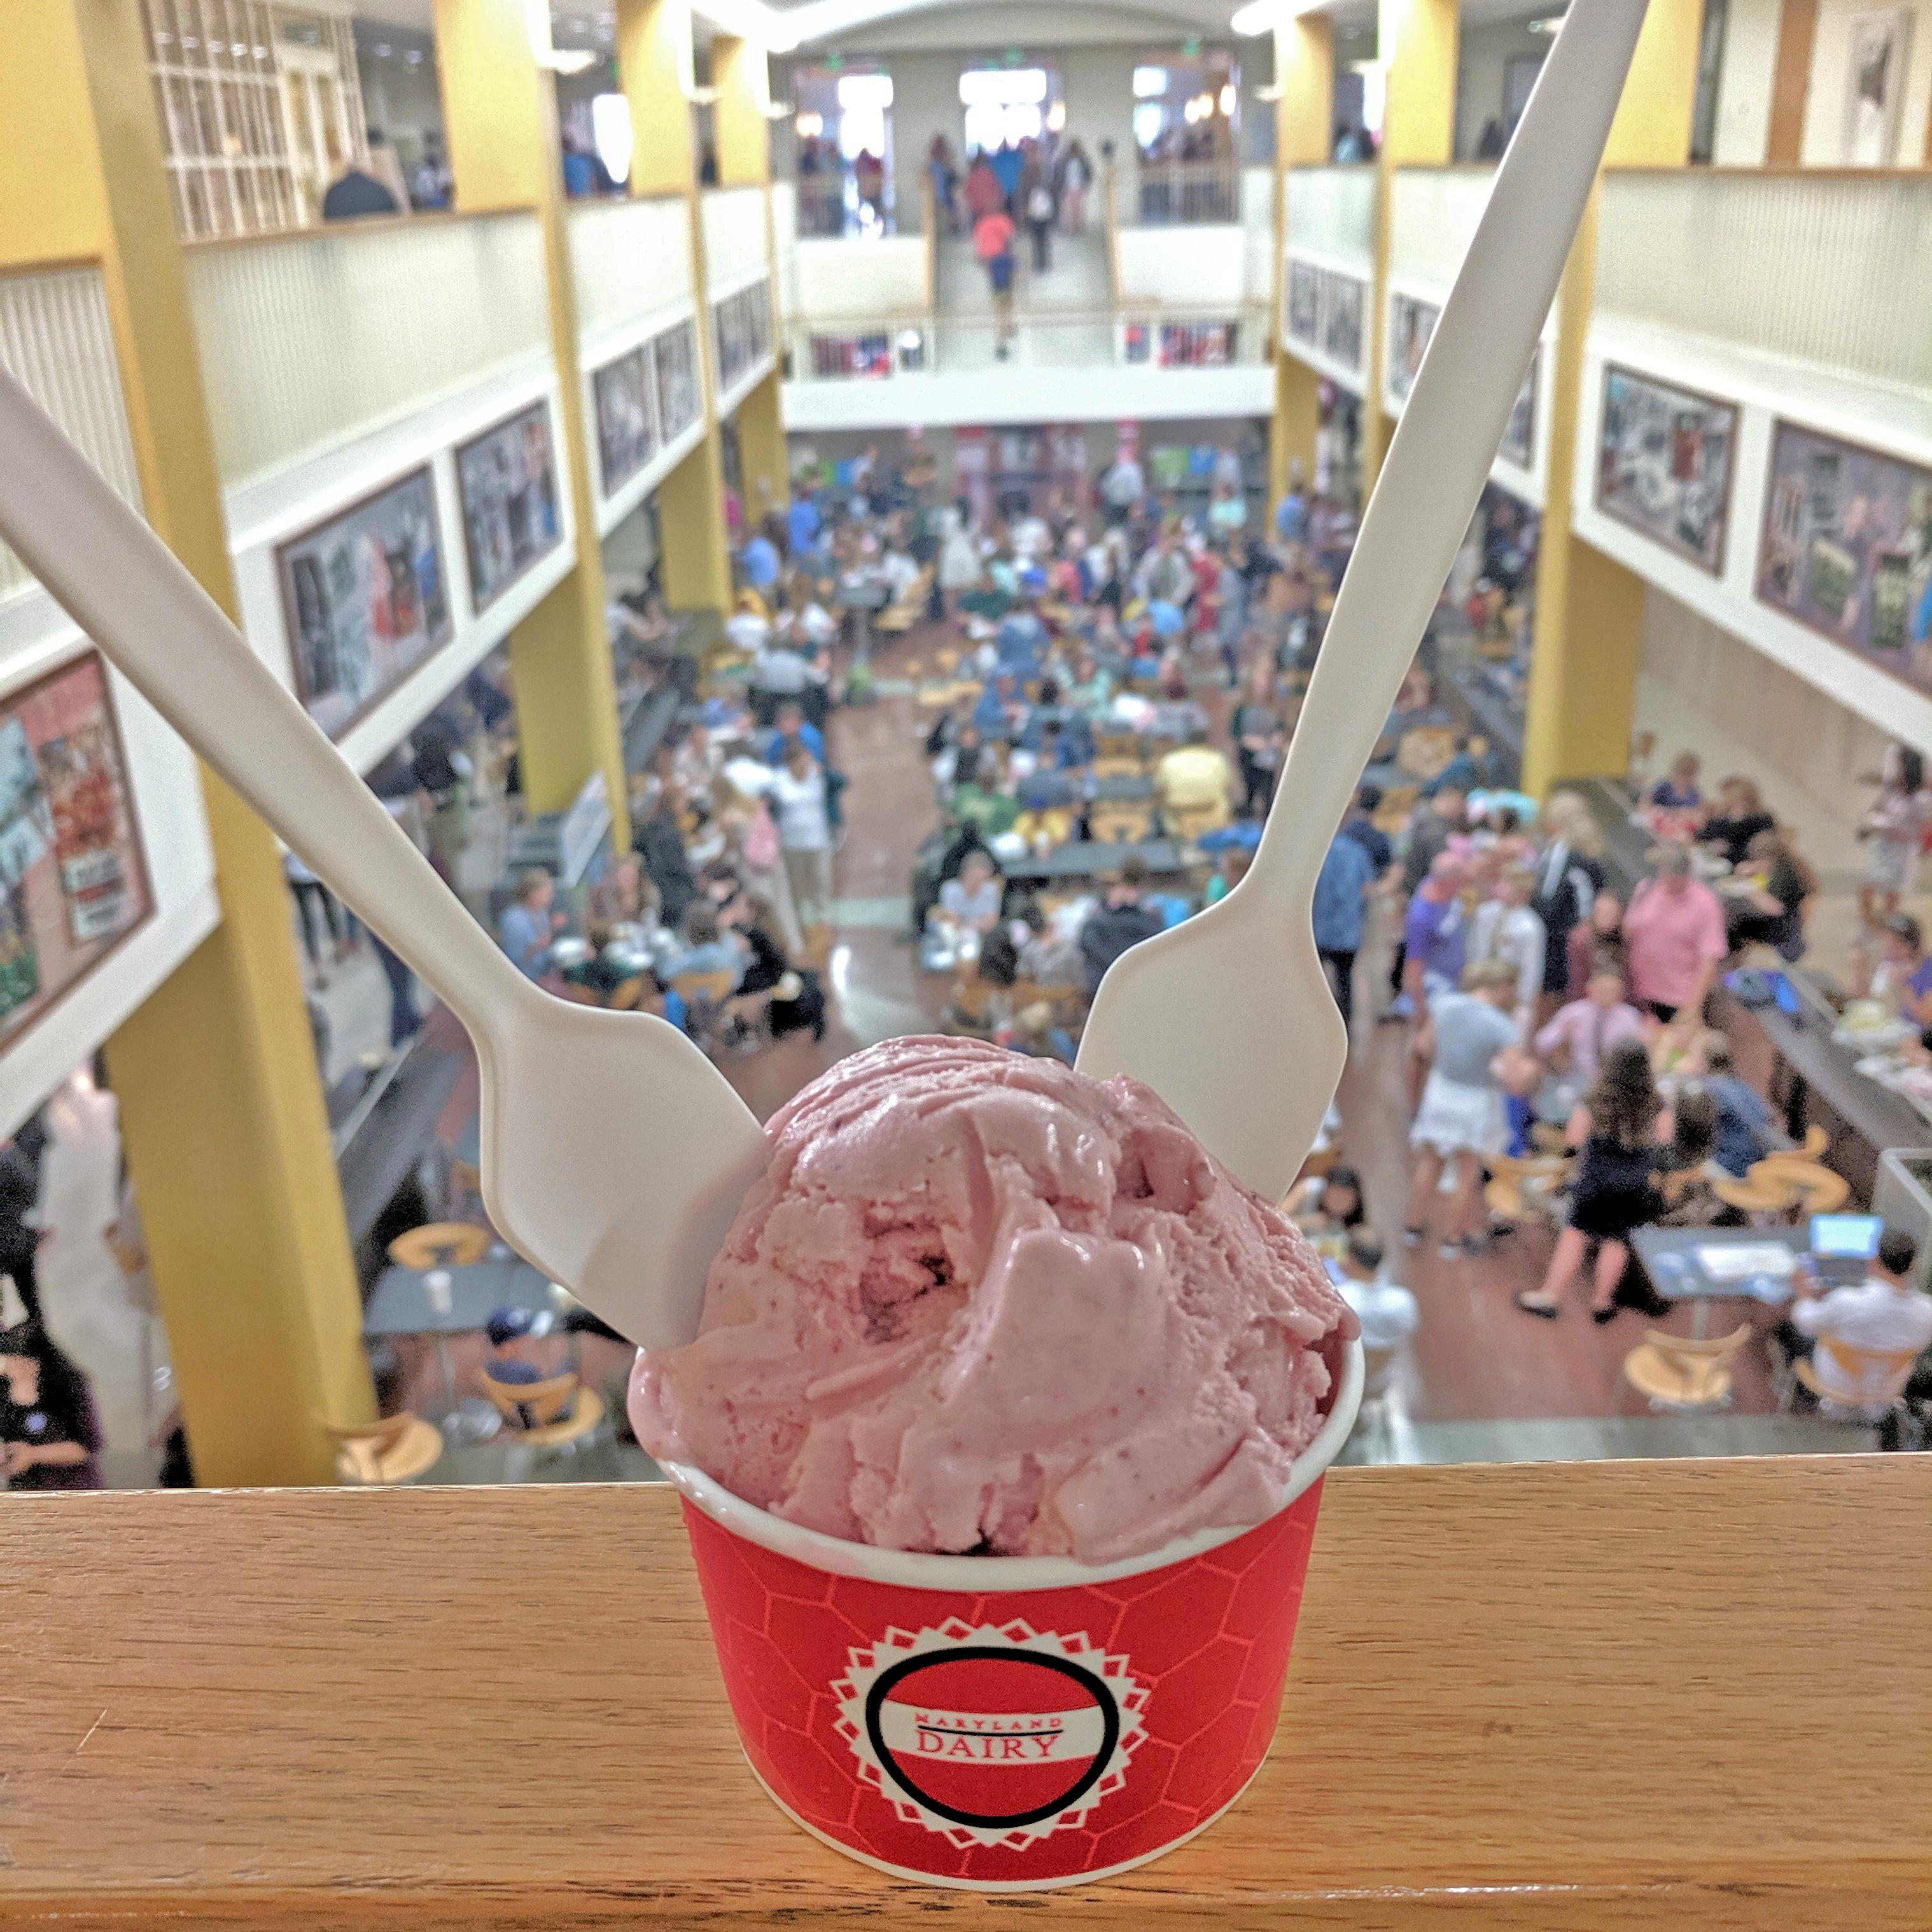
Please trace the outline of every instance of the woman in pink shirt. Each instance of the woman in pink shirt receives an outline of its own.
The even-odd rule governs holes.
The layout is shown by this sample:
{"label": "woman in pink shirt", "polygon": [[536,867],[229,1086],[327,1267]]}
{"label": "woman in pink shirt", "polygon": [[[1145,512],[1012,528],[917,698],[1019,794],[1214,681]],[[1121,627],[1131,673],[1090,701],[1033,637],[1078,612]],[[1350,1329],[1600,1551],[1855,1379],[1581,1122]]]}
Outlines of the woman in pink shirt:
{"label": "woman in pink shirt", "polygon": [[1724,915],[1718,896],[1708,886],[1691,877],[1690,855],[1683,848],[1666,847],[1658,862],[1657,876],[1637,889],[1624,917],[1631,992],[1636,1003],[1668,1023],[1682,1010],[1692,1018],[1700,1015],[1718,967],[1728,953]]}
{"label": "woman in pink shirt", "polygon": [[1574,1088],[1576,1098],[1594,1082],[1606,1049],[1621,1039],[1643,1039],[1646,1026],[1643,1016],[1627,1000],[1623,975],[1612,962],[1600,962],[1590,976],[1585,997],[1564,1004],[1534,1036],[1534,1051],[1546,1061],[1563,1055],[1566,1066],[1559,1083],[1564,1089]]}

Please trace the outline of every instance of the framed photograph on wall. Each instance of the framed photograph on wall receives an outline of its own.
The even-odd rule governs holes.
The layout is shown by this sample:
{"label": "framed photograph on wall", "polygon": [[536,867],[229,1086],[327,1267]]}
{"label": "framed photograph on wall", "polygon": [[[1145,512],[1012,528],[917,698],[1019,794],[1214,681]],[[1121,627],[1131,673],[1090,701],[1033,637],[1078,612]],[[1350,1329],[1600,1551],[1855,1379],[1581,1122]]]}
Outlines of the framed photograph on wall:
{"label": "framed photograph on wall", "polygon": [[1391,295],[1386,388],[1396,400],[1406,402],[1441,312],[1437,304],[1397,292]]}
{"label": "framed photograph on wall", "polygon": [[1598,508],[1717,576],[1722,573],[1738,417],[1735,404],[1660,382],[1617,365],[1606,365],[1594,498]]}
{"label": "framed photograph on wall", "polygon": [[1334,271],[1323,271],[1323,347],[1328,356],[1358,373],[1363,368],[1363,328],[1365,285],[1360,280]]}
{"label": "framed photograph on wall", "polygon": [[1514,404],[1498,449],[1498,457],[1526,472],[1534,469],[1537,428],[1536,419],[1540,346],[1533,355]]}
{"label": "framed photograph on wall", "polygon": [[539,400],[457,449],[456,466],[474,608],[479,614],[562,540],[559,491],[548,402]]}
{"label": "framed photograph on wall", "polygon": [[435,485],[430,470],[425,466],[405,474],[279,547],[276,554],[296,689],[313,719],[333,737],[340,736],[452,634],[447,578],[441,551]]}
{"label": "framed photograph on wall", "polygon": [[1932,692],[1932,470],[1780,419],[1774,426],[1754,590],[1766,604],[1925,691]]}
{"label": "framed photograph on wall", "polygon": [[0,1043],[17,1034],[152,915],[153,904],[122,746],[103,662],[90,651],[0,701]]}
{"label": "framed photograph on wall", "polygon": [[700,390],[695,321],[688,319],[657,337],[654,344],[661,434],[668,443],[698,419],[703,410]]}
{"label": "framed photograph on wall", "polygon": [[1312,263],[1292,259],[1287,266],[1286,332],[1288,338],[1310,348],[1318,347],[1320,273]]}
{"label": "framed photograph on wall", "polygon": [[617,357],[593,372],[592,381],[602,494],[608,500],[650,460],[658,448],[655,390],[650,344],[644,344]]}
{"label": "framed photograph on wall", "polygon": [[1856,15],[1849,23],[1845,58],[1845,96],[1840,144],[1840,162],[1847,166],[1883,167],[1894,166],[1898,158],[1898,133],[1910,46],[1913,11],[1905,8]]}

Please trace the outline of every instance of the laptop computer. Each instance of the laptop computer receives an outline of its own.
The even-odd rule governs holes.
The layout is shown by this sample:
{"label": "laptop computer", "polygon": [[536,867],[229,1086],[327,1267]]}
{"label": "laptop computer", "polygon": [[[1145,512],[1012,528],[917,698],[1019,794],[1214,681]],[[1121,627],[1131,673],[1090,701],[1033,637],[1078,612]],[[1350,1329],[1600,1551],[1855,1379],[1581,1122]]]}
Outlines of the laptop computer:
{"label": "laptop computer", "polygon": [[1881,1216],[1867,1214],[1836,1214],[1813,1216],[1809,1226],[1813,1268],[1820,1280],[1828,1286],[1854,1285],[1865,1280],[1885,1226]]}

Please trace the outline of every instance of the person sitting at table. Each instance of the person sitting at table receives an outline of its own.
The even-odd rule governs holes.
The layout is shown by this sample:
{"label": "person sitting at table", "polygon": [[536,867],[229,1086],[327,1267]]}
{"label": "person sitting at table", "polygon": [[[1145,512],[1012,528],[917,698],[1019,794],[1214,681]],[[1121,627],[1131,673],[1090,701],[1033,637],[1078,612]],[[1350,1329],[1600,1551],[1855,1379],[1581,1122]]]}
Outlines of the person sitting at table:
{"label": "person sitting at table", "polygon": [[1672,1102],[1672,1131],[1670,1142],[1658,1149],[1654,1160],[1659,1198],[1656,1225],[1672,1228],[1731,1226],[1744,1225],[1745,1216],[1719,1198],[1714,1184],[1732,1178],[1715,1155],[1720,1109],[1705,1082],[1693,1080],[1679,1084]]}
{"label": "person sitting at table", "polygon": [[1012,673],[1004,670],[998,672],[986,686],[973,713],[973,720],[986,738],[999,737],[1014,742],[1023,737],[1030,717],[1030,709]]}
{"label": "person sitting at table", "polygon": [[1036,850],[1049,850],[1071,841],[1078,818],[1078,794],[1074,782],[1066,771],[1045,762],[1043,757],[1039,768],[1019,782],[1015,790],[1020,811],[1012,827],[1015,834]]}
{"label": "person sitting at table", "polygon": [[1064,692],[1065,704],[1093,720],[1105,711],[1112,697],[1112,680],[1100,667],[1094,651],[1084,648],[1075,654],[1071,677]]}
{"label": "person sitting at table", "polygon": [[1889,1353],[1922,1352],[1932,1346],[1932,1297],[1911,1286],[1910,1279],[1918,1257],[1917,1243],[1904,1230],[1886,1228],[1864,1282],[1855,1286],[1838,1286],[1826,1292],[1814,1274],[1802,1265],[1794,1280],[1796,1298],[1778,1334],[1794,1358],[1809,1353],[1814,1378],[1828,1399],[1852,1406],[1870,1405],[1891,1392],[1858,1382],[1829,1344],[1841,1342],[1852,1348]]}
{"label": "person sitting at table", "polygon": [[736,990],[746,965],[746,950],[736,934],[724,931],[715,908],[702,898],[688,907],[680,924],[678,940],[668,950],[663,964],[664,976],[672,981],[689,976],[725,973],[730,976],[730,992]]}
{"label": "person sitting at table", "polygon": [[[507,1305],[495,1310],[490,1316],[484,1330],[490,1348],[484,1371],[491,1382],[512,1386],[534,1384],[550,1380],[568,1371],[568,1342],[555,1331],[556,1319],[551,1310]],[[548,1419],[529,1403],[516,1403],[519,1425],[526,1429],[541,1426]]]}
{"label": "person sitting at table", "polygon": [[1032,595],[1025,595],[1000,622],[994,638],[996,660],[1000,669],[1022,681],[1038,676],[1049,640]]}
{"label": "person sitting at table", "polygon": [[808,1030],[814,1041],[822,1040],[825,1032],[826,1002],[820,976],[811,968],[796,964],[786,951],[781,934],[782,922],[768,899],[746,892],[734,902],[730,922],[746,947],[747,962],[737,989],[740,994],[770,994],[765,1012],[770,1032],[775,1038]]}
{"label": "person sitting at table", "polygon": [[976,950],[977,942],[992,932],[1000,922],[1006,884],[990,853],[979,849],[967,854],[958,876],[944,883],[931,921],[958,950]]}
{"label": "person sitting at table", "polygon": [[1340,1293],[1358,1316],[1366,1362],[1364,1396],[1373,1397],[1385,1393],[1393,1377],[1394,1355],[1420,1327],[1419,1303],[1412,1292],[1388,1278],[1383,1242],[1365,1226],[1351,1229],[1329,1269]]}
{"label": "person sitting at table", "polygon": [[1162,930],[1164,922],[1159,910],[1147,902],[1144,896],[1149,874],[1145,862],[1137,853],[1130,852],[1124,860],[1118,878],[1081,927],[1078,940],[1090,998],[1113,962],[1132,946]]}
{"label": "person sitting at table", "polygon": [[1880,929],[1880,952],[1866,984],[1867,997],[1890,1003],[1902,1017],[1922,1029],[1932,1025],[1932,958],[1927,958],[1919,922],[1910,914],[1894,912],[1884,921]]}
{"label": "person sitting at table", "polygon": [[1219,829],[1231,822],[1234,776],[1226,754],[1210,743],[1204,722],[1189,731],[1185,743],[1165,754],[1155,767],[1154,783],[1162,812],[1187,818],[1191,832]]}
{"label": "person sitting at table", "polygon": [[1742,1178],[1756,1163],[1772,1153],[1789,1150],[1795,1144],[1780,1127],[1768,1101],[1738,1074],[1730,1041],[1721,1031],[1707,1030],[1699,1036],[1698,1058],[1702,1070],[1698,1077],[1718,1109],[1714,1156],[1724,1171],[1733,1178]]}
{"label": "person sitting at table", "polygon": [[1734,868],[1744,865],[1752,841],[1761,832],[1776,831],[1775,820],[1764,808],[1760,791],[1753,779],[1735,774],[1721,781],[1717,806],[1696,834],[1700,844],[1713,848],[1726,863]]}
{"label": "person sitting at table", "polygon": [[1630,1233],[1654,1218],[1658,1206],[1653,1171],[1656,1148],[1673,1132],[1674,1124],[1656,1086],[1648,1052],[1641,1041],[1626,1039],[1610,1046],[1603,1056],[1597,1080],[1568,1124],[1566,1142],[1579,1156],[1568,1222],[1559,1234],[1541,1288],[1516,1294],[1516,1305],[1526,1312],[1548,1319],[1557,1318],[1563,1298],[1593,1244],[1596,1248],[1591,1316],[1599,1324],[1612,1320],[1618,1311],[1617,1294],[1628,1262]]}
{"label": "person sitting at table", "polygon": [[1366,1210],[1360,1174],[1354,1167],[1338,1162],[1324,1175],[1309,1175],[1294,1186],[1286,1204],[1287,1212],[1320,1254],[1336,1256],[1352,1232],[1366,1226]]}
{"label": "person sitting at table", "polygon": [[1818,886],[1816,876],[1777,832],[1762,832],[1751,839],[1742,878],[1724,900],[1727,941],[1733,952],[1753,943],[1768,945],[1788,960],[1795,960],[1804,950],[1804,908]]}
{"label": "person sitting at table", "polygon": [[1475,740],[1466,731],[1456,736],[1452,755],[1438,773],[1421,788],[1422,796],[1433,799],[1445,789],[1464,796],[1484,784],[1486,776],[1473,748]]}
{"label": "person sitting at table", "polygon": [[780,706],[789,699],[806,710],[807,692],[816,692],[822,700],[827,674],[802,650],[802,636],[795,624],[782,620],[752,663],[747,695],[754,719],[760,727],[771,728]]}
{"label": "person sitting at table", "polygon": [[1701,766],[1700,755],[1693,751],[1681,753],[1672,764],[1669,774],[1652,787],[1647,797],[1651,806],[1673,813],[1696,814],[1702,807],[1702,798],[1697,783]]}
{"label": "person sitting at table", "polygon": [[540,868],[531,868],[520,875],[514,897],[500,918],[497,935],[502,950],[520,973],[532,980],[540,980],[550,968],[551,947],[556,935],[568,923],[566,914],[554,907],[555,884],[551,874]]}
{"label": "person sitting at table", "polygon": [[103,1486],[99,1459],[104,1442],[94,1400],[84,1374],[50,1336],[37,1315],[0,1334],[0,1486],[13,1492],[96,1490]]}
{"label": "person sitting at table", "polygon": [[1060,988],[1080,986],[1084,979],[1082,959],[1072,924],[1072,908],[1059,908],[1049,915],[1035,893],[1022,890],[1010,895],[1007,910],[1008,926],[1018,948],[1018,975],[1040,987]]}

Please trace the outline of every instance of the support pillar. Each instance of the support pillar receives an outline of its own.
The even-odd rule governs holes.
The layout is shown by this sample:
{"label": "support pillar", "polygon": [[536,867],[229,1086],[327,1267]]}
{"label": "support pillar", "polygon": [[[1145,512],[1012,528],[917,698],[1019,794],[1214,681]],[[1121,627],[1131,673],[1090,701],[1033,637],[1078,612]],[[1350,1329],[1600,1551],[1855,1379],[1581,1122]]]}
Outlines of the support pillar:
{"label": "support pillar", "polygon": [[1326,14],[1304,14],[1280,22],[1274,29],[1276,135],[1273,331],[1276,343],[1276,403],[1269,438],[1269,514],[1286,494],[1291,464],[1298,460],[1310,482],[1315,476],[1319,417],[1319,376],[1285,347],[1284,256],[1289,238],[1287,231],[1288,170],[1295,166],[1319,164],[1328,159],[1333,119],[1333,23]]}
{"label": "support pillar", "polygon": [[1362,471],[1364,492],[1372,488],[1394,425],[1384,409],[1394,176],[1400,166],[1446,166],[1454,158],[1459,19],[1458,0],[1378,0],[1378,53],[1384,71],[1386,92],[1382,143],[1378,154],[1374,279],[1372,289],[1368,376],[1363,418]]}
{"label": "support pillar", "polygon": [[[542,230],[562,431],[560,464],[571,499],[578,558],[572,570],[511,634],[524,792],[532,813],[567,808],[594,772],[604,773],[616,850],[627,849],[630,836],[595,485],[584,415],[583,379],[554,78],[538,59],[547,50],[547,8],[535,22],[524,0],[435,0],[437,55],[457,203],[465,210],[534,207]],[[533,46],[532,33],[542,30],[546,45]]]}
{"label": "support pillar", "polygon": [[[1622,773],[1628,764],[1642,641],[1645,588],[1642,580],[1578,538],[1572,526],[1587,332],[1592,302],[1599,193],[1594,189],[1568,262],[1560,291],[1558,333],[1548,405],[1552,412],[1548,486],[1540,544],[1522,776],[1523,789],[1540,796],[1562,780]],[[1605,153],[1604,166],[1681,166],[1688,164],[1702,14],[1701,0],[1652,0]]]}
{"label": "support pillar", "polygon": [[[325,1484],[333,1480],[334,1448],[322,1425],[370,1420],[374,1400],[361,1334],[361,1308],[276,839],[224,784],[203,772],[223,922],[106,1043],[107,1059],[197,1476],[208,1485]],[[24,152],[40,128],[64,158],[50,177],[0,178],[0,266],[58,257],[98,260],[102,266],[147,518],[218,604],[236,614],[223,497],[149,82],[138,0],[37,0],[0,10],[0,122]]]}
{"label": "support pillar", "polygon": [[[634,195],[682,194],[686,197],[697,315],[698,359],[704,416],[705,434],[657,488],[665,596],[673,610],[710,613],[722,624],[733,602],[729,542],[724,512],[724,475],[716,405],[714,352],[694,141],[688,96],[694,75],[689,0],[618,0],[616,40],[620,76],[637,131],[631,185]],[[724,116],[715,118],[721,143],[724,136]],[[727,40],[713,45],[714,68],[720,45],[742,44]]]}
{"label": "support pillar", "polygon": [[782,416],[782,375],[776,367],[745,398],[737,416],[744,478],[747,528],[775,509],[782,511],[789,507],[788,452]]}

